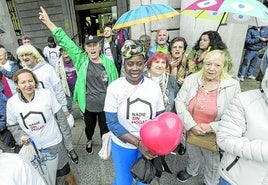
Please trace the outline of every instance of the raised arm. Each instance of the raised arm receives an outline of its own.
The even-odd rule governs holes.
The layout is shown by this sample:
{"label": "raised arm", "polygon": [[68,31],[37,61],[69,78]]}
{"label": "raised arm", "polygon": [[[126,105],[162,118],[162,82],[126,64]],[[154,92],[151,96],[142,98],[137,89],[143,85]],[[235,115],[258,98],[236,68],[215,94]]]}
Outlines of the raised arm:
{"label": "raised arm", "polygon": [[42,22],[52,31],[57,27],[50,19],[47,13],[43,7],[41,5],[40,10],[41,8],[41,12],[39,12],[39,18],[41,22]]}

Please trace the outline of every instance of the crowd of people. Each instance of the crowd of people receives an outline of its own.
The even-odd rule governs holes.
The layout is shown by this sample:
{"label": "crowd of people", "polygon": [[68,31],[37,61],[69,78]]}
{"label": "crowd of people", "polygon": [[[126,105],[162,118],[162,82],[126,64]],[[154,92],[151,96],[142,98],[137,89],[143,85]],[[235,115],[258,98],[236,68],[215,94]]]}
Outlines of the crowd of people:
{"label": "crowd of people", "polygon": [[[71,171],[68,161],[68,156],[74,164],[79,163],[79,158],[73,146],[70,121],[73,117],[73,102],[77,102],[80,111],[85,124],[85,135],[87,139],[85,149],[88,154],[93,153],[94,146],[93,137],[97,123],[100,129],[100,137],[111,131],[111,153],[115,174],[112,185],[132,185],[133,179],[130,169],[141,156],[151,160],[158,156],[148,149],[141,140],[139,132],[145,122],[156,117],[164,112],[174,112],[182,119],[184,127],[183,145],[186,149],[187,165],[184,170],[175,175],[179,181],[185,182],[199,173],[201,164],[204,164],[204,185],[216,185],[265,184],[268,178],[267,137],[266,123],[268,119],[267,84],[268,72],[265,73],[267,67],[268,49],[263,55],[261,66],[263,77],[261,89],[248,92],[242,94],[239,81],[228,74],[233,64],[232,58],[218,31],[206,31],[202,33],[189,53],[186,53],[187,45],[186,39],[180,36],[169,38],[168,29],[159,29],[156,33],[155,44],[146,49],[144,40],[127,39],[122,42],[118,40],[120,35],[114,34],[110,24],[105,25],[103,38],[99,38],[95,35],[89,35],[84,39],[82,47],[78,46],[66,33],[63,29],[54,23],[44,9],[40,6],[39,19],[52,32],[43,51],[33,45],[30,36],[22,36],[21,45],[16,49],[17,58],[13,56],[1,45],[0,50],[0,132],[2,142],[10,147],[18,146],[18,152],[22,144],[21,137],[26,135],[35,142],[37,149],[47,148],[53,153],[57,153],[59,158],[57,166],[57,183],[62,180],[71,185],[77,184],[77,180]],[[246,41],[246,51],[238,76],[242,82],[246,73],[249,79],[255,80],[253,73],[259,58],[259,51],[267,46],[268,32],[265,27],[253,27],[248,30]],[[215,144],[219,147],[216,152],[195,143],[190,142],[190,137],[203,138],[208,136],[213,138]],[[247,170],[253,167],[256,175],[247,175]],[[27,166],[26,171],[35,170],[27,167],[29,161],[21,164]],[[257,122],[253,115],[261,115]],[[136,185],[145,184],[136,179]],[[11,133],[8,137],[4,137],[7,131]],[[7,156],[0,154],[0,159]]]}

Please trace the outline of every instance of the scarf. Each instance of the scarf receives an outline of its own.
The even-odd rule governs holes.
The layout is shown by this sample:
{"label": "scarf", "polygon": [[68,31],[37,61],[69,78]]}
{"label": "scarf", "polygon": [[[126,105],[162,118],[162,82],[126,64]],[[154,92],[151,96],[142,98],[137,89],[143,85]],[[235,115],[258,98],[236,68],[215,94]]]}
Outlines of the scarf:
{"label": "scarf", "polygon": [[1,78],[4,88],[3,92],[8,98],[12,97],[13,94],[12,93],[9,85],[7,81],[5,76],[3,74],[2,76],[2,80]]}

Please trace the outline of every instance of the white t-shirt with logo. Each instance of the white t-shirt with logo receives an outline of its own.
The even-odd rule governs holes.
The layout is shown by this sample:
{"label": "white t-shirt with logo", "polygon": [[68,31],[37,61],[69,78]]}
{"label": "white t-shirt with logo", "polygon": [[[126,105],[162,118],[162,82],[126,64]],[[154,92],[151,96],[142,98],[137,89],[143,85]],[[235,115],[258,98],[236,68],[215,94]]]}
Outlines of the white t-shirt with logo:
{"label": "white t-shirt with logo", "polygon": [[110,43],[108,42],[104,42],[104,49],[103,47],[105,56],[113,61],[114,61],[112,53],[110,46]]}
{"label": "white t-shirt with logo", "polygon": [[[162,111],[165,109],[164,107],[162,95],[159,85],[151,80],[145,77],[143,82],[136,89],[136,85],[133,85],[126,81],[125,77],[121,77],[109,85],[107,91],[105,102],[104,110],[105,112],[116,113],[117,111],[119,123],[125,128],[132,134],[138,138],[140,138],[140,130],[142,126],[147,120],[152,119],[156,116],[156,112]],[[119,145],[128,148],[136,148],[131,144],[123,142],[114,135],[112,135],[112,140]],[[126,98],[131,94],[130,98]]]}
{"label": "white t-shirt with logo", "polygon": [[38,149],[45,148],[56,145],[56,144],[60,143],[62,139],[62,135],[60,131],[57,123],[55,119],[54,114],[60,110],[61,106],[56,99],[55,95],[52,94],[50,90],[46,89],[35,89],[35,95],[32,101],[27,103],[21,100],[18,93],[14,95],[8,100],[7,105],[7,123],[10,125],[14,125],[18,123],[23,131],[34,141]]}
{"label": "white t-shirt with logo", "polygon": [[61,47],[57,45],[55,48],[51,48],[47,46],[44,48],[43,53],[43,54],[47,59],[50,65],[54,67],[52,68],[55,68],[56,64],[60,57],[60,52],[59,50]]}

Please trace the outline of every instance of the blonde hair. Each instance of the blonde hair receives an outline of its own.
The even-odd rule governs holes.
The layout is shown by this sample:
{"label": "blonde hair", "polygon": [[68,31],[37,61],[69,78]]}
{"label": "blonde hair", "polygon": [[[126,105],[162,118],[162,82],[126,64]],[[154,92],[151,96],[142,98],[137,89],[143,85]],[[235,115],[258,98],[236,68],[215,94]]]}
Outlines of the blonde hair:
{"label": "blonde hair", "polygon": [[[44,59],[35,47],[30,44],[24,44],[26,45],[22,45],[17,48],[16,53],[17,54],[19,59],[21,60],[19,61],[23,61],[21,57],[21,55],[28,54],[29,54],[29,53],[33,55],[36,60],[37,63],[41,61],[45,61]],[[23,64],[22,64],[23,66],[25,65]]]}
{"label": "blonde hair", "polygon": [[[205,64],[207,61],[212,60],[216,60],[221,57],[224,59],[224,66],[221,74],[220,75],[220,80],[226,79],[232,77],[227,73],[228,69],[228,64],[227,57],[228,59],[228,54],[227,50],[213,50],[208,53],[204,59],[203,63]],[[204,77],[203,76],[204,66],[205,66],[204,64],[202,68],[198,73],[197,71],[198,76]]]}

